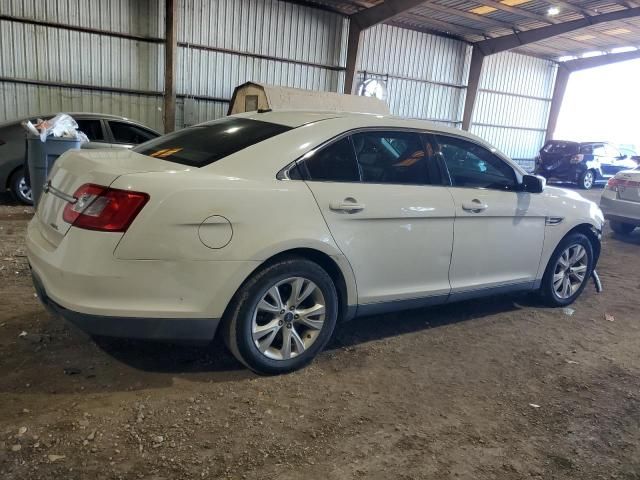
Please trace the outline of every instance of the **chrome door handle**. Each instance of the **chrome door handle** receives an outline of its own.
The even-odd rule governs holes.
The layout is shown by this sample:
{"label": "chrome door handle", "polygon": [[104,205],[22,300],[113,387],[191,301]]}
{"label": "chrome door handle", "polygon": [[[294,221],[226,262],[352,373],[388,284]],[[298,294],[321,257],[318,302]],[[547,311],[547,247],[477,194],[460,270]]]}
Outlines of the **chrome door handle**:
{"label": "chrome door handle", "polygon": [[488,205],[484,203],[477,199],[475,199],[470,202],[464,202],[462,205],[462,209],[473,213],[479,213],[483,211],[488,209]]}
{"label": "chrome door handle", "polygon": [[366,205],[358,203],[354,198],[348,197],[341,201],[334,201],[330,202],[330,209],[334,211],[340,211],[348,213],[356,213],[364,210],[365,206]]}

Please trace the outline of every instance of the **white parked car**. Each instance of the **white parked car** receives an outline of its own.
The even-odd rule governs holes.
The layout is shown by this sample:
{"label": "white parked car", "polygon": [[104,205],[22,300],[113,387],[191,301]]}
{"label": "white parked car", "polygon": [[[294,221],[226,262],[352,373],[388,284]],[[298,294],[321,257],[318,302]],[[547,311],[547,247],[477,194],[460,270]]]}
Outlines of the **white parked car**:
{"label": "white parked car", "polygon": [[600,206],[613,231],[620,234],[630,234],[636,227],[640,226],[640,166],[635,169],[620,172],[609,180],[602,194],[600,202]]}
{"label": "white parked car", "polygon": [[326,345],[338,320],[507,292],[539,290],[550,305],[568,305],[580,295],[598,259],[603,216],[597,205],[570,191],[545,186],[542,179],[530,175],[482,140],[465,132],[425,122],[373,115],[299,112],[252,112],[209,122],[160,137],[128,151],[72,151],[58,159],[28,231],[28,256],[38,294],[45,304],[91,334],[177,341],[210,341],[219,328],[234,356],[253,370],[265,373],[285,372],[304,366]]}

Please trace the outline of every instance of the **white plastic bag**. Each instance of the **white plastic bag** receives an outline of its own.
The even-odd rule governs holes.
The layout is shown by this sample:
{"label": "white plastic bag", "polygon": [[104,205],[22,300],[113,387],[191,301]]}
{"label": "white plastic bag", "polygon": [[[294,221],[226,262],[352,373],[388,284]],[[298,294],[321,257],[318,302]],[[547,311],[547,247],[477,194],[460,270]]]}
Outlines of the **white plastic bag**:
{"label": "white plastic bag", "polygon": [[47,137],[51,135],[58,137],[77,138],[77,132],[78,126],[74,119],[70,115],[63,113],[56,114],[56,116],[49,120],[41,122],[36,126],[40,131],[40,138],[42,142],[45,142]]}

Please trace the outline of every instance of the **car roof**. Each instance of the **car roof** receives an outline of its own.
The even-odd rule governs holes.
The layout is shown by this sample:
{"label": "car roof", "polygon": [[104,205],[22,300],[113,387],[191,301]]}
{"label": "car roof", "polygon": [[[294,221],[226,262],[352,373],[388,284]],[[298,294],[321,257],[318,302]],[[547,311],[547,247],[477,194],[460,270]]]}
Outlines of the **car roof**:
{"label": "car roof", "polygon": [[[124,121],[137,124],[151,130],[156,131],[153,129],[138,121],[130,119],[126,117],[110,114],[87,112],[60,112],[62,113],[66,113],[75,118],[90,119],[100,119]],[[46,113],[44,114],[36,114],[25,117],[0,124],[0,128],[18,125],[23,121],[38,118],[51,118],[58,114],[56,113]]]}
{"label": "car roof", "polygon": [[433,122],[425,120],[404,118],[391,115],[384,115],[368,113],[326,111],[328,112],[314,111],[255,111],[232,115],[236,117],[247,118],[284,125],[295,128],[308,124],[323,121],[333,121],[337,120],[346,121],[351,124],[353,128],[366,127],[382,127],[407,128],[454,134],[480,140],[477,136],[457,128],[449,127]]}

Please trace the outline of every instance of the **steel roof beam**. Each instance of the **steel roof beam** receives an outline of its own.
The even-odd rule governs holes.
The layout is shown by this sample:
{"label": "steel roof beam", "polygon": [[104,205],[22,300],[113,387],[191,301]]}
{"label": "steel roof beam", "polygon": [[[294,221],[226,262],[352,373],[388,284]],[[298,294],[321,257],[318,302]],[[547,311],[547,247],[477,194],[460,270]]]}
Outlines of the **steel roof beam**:
{"label": "steel roof beam", "polygon": [[481,41],[475,44],[485,55],[489,55],[513,49],[522,46],[557,36],[587,27],[593,25],[618,20],[640,16],[640,8],[632,8],[603,14],[594,16],[529,30],[510,35],[500,37]]}
{"label": "steel roof beam", "polygon": [[378,24],[386,21],[425,2],[425,0],[385,0],[384,2],[372,7],[358,12],[350,16],[350,20],[356,24],[362,30],[367,29]]}
{"label": "steel roof beam", "polygon": [[460,25],[425,16],[414,12],[411,16],[419,18],[420,22],[425,24],[428,28],[430,26],[438,30],[443,29],[444,31],[461,35],[474,35],[486,38],[491,38],[489,34],[484,30]]}
{"label": "steel roof beam", "polygon": [[446,7],[435,3],[425,3],[424,8],[464,18],[471,20],[485,23],[491,25],[508,29],[514,31],[520,28],[515,24],[494,19],[494,18],[462,10],[458,10],[450,7]]}
{"label": "steel roof beam", "polygon": [[608,54],[586,58],[580,58],[560,63],[559,67],[569,70],[570,72],[592,68],[630,60],[639,59],[640,57],[640,50],[612,54]]}

